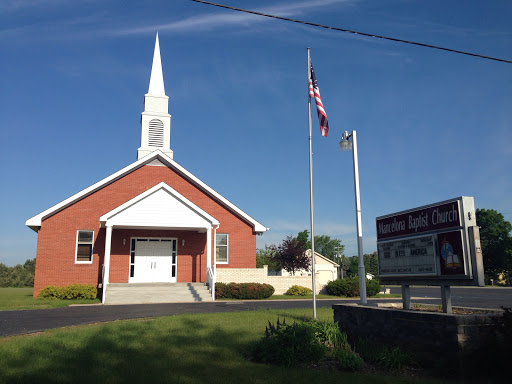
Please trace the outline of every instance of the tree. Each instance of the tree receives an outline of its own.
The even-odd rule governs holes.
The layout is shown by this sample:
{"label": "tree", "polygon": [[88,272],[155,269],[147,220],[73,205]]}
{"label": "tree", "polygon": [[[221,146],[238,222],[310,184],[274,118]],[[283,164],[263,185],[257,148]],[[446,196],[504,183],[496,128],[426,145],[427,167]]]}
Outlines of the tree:
{"label": "tree", "polygon": [[512,228],[512,224],[504,219],[503,215],[492,209],[476,209],[476,216],[477,223],[480,227],[481,246],[485,273],[487,277],[497,279],[502,273],[509,286],[511,282],[512,264],[512,238],[511,234]]}
{"label": "tree", "polygon": [[359,259],[358,256],[353,256],[348,258],[350,264],[349,265],[347,272],[347,274],[349,277],[358,276]]}
{"label": "tree", "polygon": [[257,249],[256,258],[256,267],[261,269],[264,265],[268,265],[268,269],[272,271],[278,271],[282,269],[282,265],[276,260],[276,255],[277,251],[274,246],[269,246],[265,243],[265,247],[261,249]]}
{"label": "tree", "polygon": [[[334,261],[339,262],[336,256],[343,257],[343,253],[344,245],[341,244],[341,240],[333,238],[327,235],[315,235],[314,239],[315,241],[315,251],[328,258]],[[305,249],[311,249],[310,235],[308,229],[298,233],[296,239],[304,243]]]}
{"label": "tree", "polygon": [[[376,251],[371,254],[364,254],[363,257],[365,269],[365,273],[367,274],[369,273],[375,276],[378,276],[378,255]],[[349,265],[347,273],[350,277],[359,275],[359,257],[356,255],[349,258]]]}
{"label": "tree", "polygon": [[278,247],[272,246],[271,247],[275,252],[273,259],[282,266],[282,268],[294,275],[297,270],[310,270],[310,264],[311,266],[310,258],[305,254],[306,249],[304,243],[291,236],[288,236]]}
{"label": "tree", "polygon": [[364,258],[365,272],[371,274],[375,276],[378,276],[378,255],[376,251],[371,254],[364,254]]}
{"label": "tree", "polygon": [[308,230],[306,229],[305,231],[299,232],[296,238],[299,241],[303,243],[306,250],[311,248],[310,234]]}
{"label": "tree", "polygon": [[35,274],[35,268],[36,260],[35,258],[33,259],[29,259],[24,263],[23,267],[25,270],[33,275]]}
{"label": "tree", "polygon": [[0,264],[0,287],[30,287],[34,285],[35,258],[31,260],[27,260],[24,265],[19,264],[13,267],[9,267],[1,263]]}

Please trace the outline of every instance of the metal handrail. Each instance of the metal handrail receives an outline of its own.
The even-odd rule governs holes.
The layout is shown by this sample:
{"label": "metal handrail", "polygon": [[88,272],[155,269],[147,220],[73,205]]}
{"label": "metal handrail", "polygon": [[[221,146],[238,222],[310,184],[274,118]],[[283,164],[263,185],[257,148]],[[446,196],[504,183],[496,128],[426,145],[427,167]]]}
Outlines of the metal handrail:
{"label": "metal handrail", "polygon": [[215,301],[215,276],[214,267],[207,267],[207,282],[209,286],[212,297],[212,300]]}

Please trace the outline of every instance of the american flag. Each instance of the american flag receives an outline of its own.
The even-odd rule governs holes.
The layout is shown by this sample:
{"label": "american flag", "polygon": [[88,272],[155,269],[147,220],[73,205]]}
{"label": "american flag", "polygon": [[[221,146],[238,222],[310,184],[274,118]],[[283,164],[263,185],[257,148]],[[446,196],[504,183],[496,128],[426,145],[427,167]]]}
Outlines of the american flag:
{"label": "american flag", "polygon": [[309,96],[314,97],[316,104],[320,127],[322,137],[323,136],[327,136],[329,128],[328,124],[328,120],[323,106],[317,81],[314,72],[312,63],[310,63],[310,68],[309,91]]}

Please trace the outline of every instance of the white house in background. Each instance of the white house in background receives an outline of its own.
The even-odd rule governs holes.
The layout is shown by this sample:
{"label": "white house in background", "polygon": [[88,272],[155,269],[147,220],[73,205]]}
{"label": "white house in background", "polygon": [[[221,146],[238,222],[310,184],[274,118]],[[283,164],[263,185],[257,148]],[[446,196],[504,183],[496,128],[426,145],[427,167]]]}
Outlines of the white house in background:
{"label": "white house in background", "polygon": [[[340,265],[315,251],[315,268],[317,275],[317,283],[321,285],[326,285],[330,281],[336,280],[339,275],[338,270]],[[295,276],[311,276],[311,271],[304,270],[300,270],[295,272]],[[285,276],[293,276],[293,274],[283,269],[279,272],[276,273],[276,275]],[[311,259],[311,249],[306,250],[306,255]]]}

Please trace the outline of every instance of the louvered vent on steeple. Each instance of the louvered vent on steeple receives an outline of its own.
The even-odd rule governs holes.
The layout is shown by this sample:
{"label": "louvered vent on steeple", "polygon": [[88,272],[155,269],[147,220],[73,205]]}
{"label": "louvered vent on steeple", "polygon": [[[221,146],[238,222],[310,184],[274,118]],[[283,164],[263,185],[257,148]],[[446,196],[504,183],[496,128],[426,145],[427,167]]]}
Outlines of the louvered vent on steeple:
{"label": "louvered vent on steeple", "polygon": [[164,147],[164,125],[162,121],[158,119],[152,119],[149,123],[149,129],[148,142],[149,146],[154,147]]}

